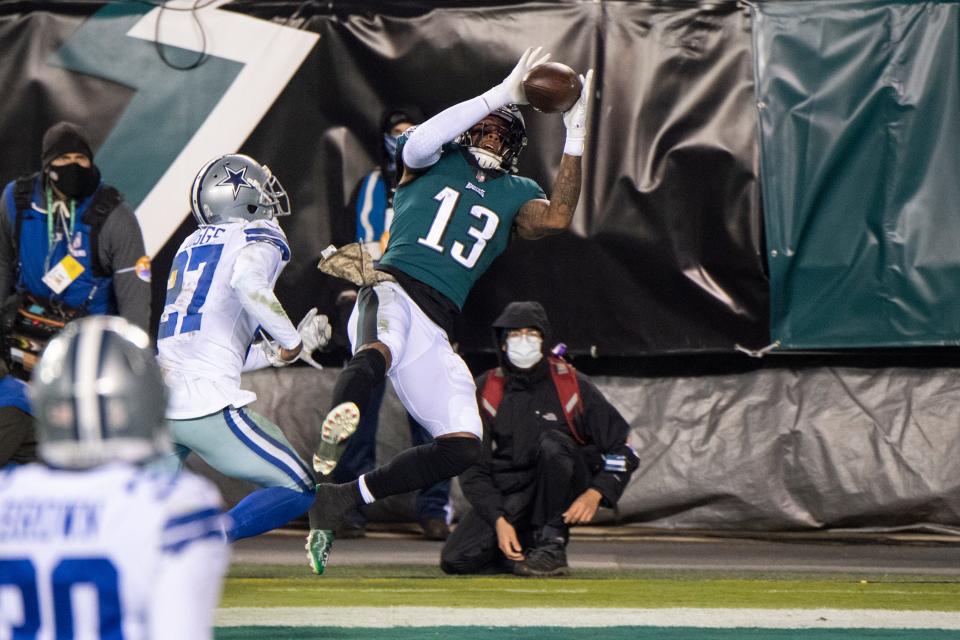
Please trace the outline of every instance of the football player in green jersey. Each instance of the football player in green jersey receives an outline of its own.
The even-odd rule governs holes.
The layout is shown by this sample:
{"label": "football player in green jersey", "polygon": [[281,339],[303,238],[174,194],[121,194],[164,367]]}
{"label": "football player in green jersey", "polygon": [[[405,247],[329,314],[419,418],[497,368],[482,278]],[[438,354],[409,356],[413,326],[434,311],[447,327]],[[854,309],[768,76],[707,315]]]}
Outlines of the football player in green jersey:
{"label": "football player in green jersey", "polygon": [[586,112],[592,85],[592,70],[581,77],[583,87],[578,102],[562,116],[567,130],[563,156],[548,200],[534,181],[515,175],[517,158],[526,141],[524,122],[517,105],[528,104],[521,84],[526,72],[550,58],[538,48],[529,48],[504,81],[479,96],[453,106],[404,133],[397,146],[403,169],[394,200],[395,211],[386,251],[377,266],[379,283],[361,288],[347,328],[355,354],[337,379],[330,411],[323,424],[323,433],[352,433],[374,386],[388,376],[407,411],[435,437],[434,442],[405,450],[388,463],[346,484],[319,484],[306,548],[315,573],[322,573],[335,529],[346,510],[392,495],[420,489],[461,473],[479,458],[482,430],[473,377],[463,360],[454,352],[449,340],[453,322],[474,283],[507,246],[511,232],[530,240],[567,230],[577,205],[581,187],[581,162],[586,134]]}

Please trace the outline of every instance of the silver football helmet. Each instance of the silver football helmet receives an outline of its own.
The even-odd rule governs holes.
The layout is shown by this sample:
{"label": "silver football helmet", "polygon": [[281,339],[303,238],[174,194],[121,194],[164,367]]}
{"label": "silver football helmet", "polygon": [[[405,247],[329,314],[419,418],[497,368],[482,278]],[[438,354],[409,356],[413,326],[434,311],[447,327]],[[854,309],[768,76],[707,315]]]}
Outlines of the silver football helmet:
{"label": "silver football helmet", "polygon": [[194,179],[191,191],[191,208],[194,216],[200,226],[220,223],[273,218],[290,214],[289,197],[278,180],[265,165],[261,165],[249,156],[238,154],[229,154],[211,160],[202,167]]}
{"label": "silver football helmet", "polygon": [[165,423],[166,388],[149,339],[145,332],[120,317],[90,316],[69,323],[47,346],[31,379],[30,394],[33,410],[38,422],[39,454],[49,464],[72,468],[86,468],[116,460],[139,462],[170,449]]}
{"label": "silver football helmet", "polygon": [[[468,147],[483,169],[499,169],[506,172],[517,173],[519,154],[527,144],[524,119],[517,105],[508,104],[493,111],[459,136],[456,141],[460,144]],[[484,136],[493,127],[500,136],[501,141],[499,150],[486,149],[480,146]]]}

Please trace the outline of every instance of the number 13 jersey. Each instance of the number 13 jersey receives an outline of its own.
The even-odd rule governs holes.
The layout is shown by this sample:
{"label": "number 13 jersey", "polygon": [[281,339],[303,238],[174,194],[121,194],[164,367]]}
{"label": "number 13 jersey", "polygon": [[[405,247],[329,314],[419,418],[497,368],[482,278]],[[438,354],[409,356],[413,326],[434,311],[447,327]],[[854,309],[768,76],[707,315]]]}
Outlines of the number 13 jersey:
{"label": "number 13 jersey", "polygon": [[[479,168],[466,148],[456,143],[443,145],[441,158],[413,181],[397,188],[394,201],[394,215],[387,249],[379,264],[405,273],[439,291],[461,310],[471,288],[496,257],[506,249],[515,218],[520,208],[529,200],[546,198],[543,190],[532,180],[499,171],[489,171]],[[401,153],[407,136],[402,136],[399,143]]]}

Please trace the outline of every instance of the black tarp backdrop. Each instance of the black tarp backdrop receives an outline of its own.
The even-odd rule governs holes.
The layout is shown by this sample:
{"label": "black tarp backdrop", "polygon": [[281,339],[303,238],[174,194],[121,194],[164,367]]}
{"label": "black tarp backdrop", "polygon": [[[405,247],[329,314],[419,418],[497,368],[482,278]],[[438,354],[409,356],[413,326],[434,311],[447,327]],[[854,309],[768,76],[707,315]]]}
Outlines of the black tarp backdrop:
{"label": "black tarp backdrop", "polygon": [[[315,56],[337,64],[318,64],[319,110],[332,126],[360,133],[368,156],[375,158],[376,126],[384,104],[418,103],[427,115],[479,93],[501,80],[526,45],[542,44],[559,59],[580,70],[593,66],[601,80],[592,118],[593,143],[588,151],[581,211],[575,224],[580,232],[536,242],[516,242],[479,283],[468,301],[456,334],[463,352],[489,350],[489,323],[510,299],[541,299],[574,352],[623,355],[732,350],[737,343],[758,347],[767,344],[766,284],[760,253],[760,217],[753,124],[750,43],[744,15],[732,2],[711,10],[688,2],[668,7],[614,3],[528,3],[509,7],[437,7],[416,16],[360,13],[302,15],[303,27],[321,34]],[[521,158],[521,171],[549,189],[562,152],[564,130],[560,118],[527,111],[530,145]],[[331,214],[345,198],[336,195],[349,181],[326,175]],[[341,164],[345,167],[351,150],[340,148]]]}
{"label": "black tarp backdrop", "polygon": [[[480,93],[502,79],[527,45],[542,45],[579,71],[594,66],[598,78],[582,200],[573,232],[539,242],[516,242],[476,286],[456,331],[463,353],[490,352],[489,323],[509,300],[527,297],[542,301],[573,352],[619,357],[679,353],[732,352],[736,343],[755,348],[768,344],[766,282],[763,266],[748,22],[736,3],[520,3],[378,4],[365,3],[233,2],[223,7],[319,33],[319,42],[241,150],[270,165],[291,193],[296,215],[282,222],[291,240],[294,259],[276,288],[295,318],[315,304],[327,310],[341,285],[315,271],[316,258],[329,240],[353,185],[375,161],[379,118],[384,105],[416,102],[428,115]],[[90,126],[95,144],[105,138],[128,98],[124,88],[49,67],[43,62],[98,5],[86,3],[8,3],[0,6],[0,74],[9,92],[0,109],[5,125],[0,141],[11,152],[0,159],[0,175],[6,179],[33,169],[40,136],[47,123],[68,116]],[[521,160],[521,171],[549,189],[562,152],[564,130],[560,116],[526,112],[530,142]],[[193,225],[188,220],[154,259],[156,317],[172,253]]]}
{"label": "black tarp backdrop", "polygon": [[[768,342],[762,230],[757,192],[756,113],[751,97],[749,23],[733,3],[630,3],[598,2],[509,5],[449,3],[446,9],[411,3],[233,2],[226,7],[314,31],[323,37],[241,149],[270,164],[290,189],[297,213],[284,221],[298,256],[277,287],[295,317],[340,287],[321,278],[313,265],[354,182],[374,163],[379,113],[385,103],[419,101],[428,113],[480,92],[504,76],[530,40],[553,48],[557,58],[576,66],[596,65],[600,84],[579,233],[513,246],[476,288],[459,331],[469,361],[490,357],[488,322],[511,297],[538,298],[545,303],[559,334],[581,352],[596,344],[599,359],[577,358],[578,368],[624,376],[594,378],[631,425],[630,439],[642,460],[620,505],[621,521],[673,528],[784,530],[832,527],[957,526],[960,500],[956,429],[960,392],[954,368],[903,368],[945,363],[956,351],[892,351],[867,361],[875,369],[852,368],[850,354],[824,353],[800,361],[784,354],[757,360],[731,354],[735,342],[755,348]],[[52,67],[45,62],[100,3],[0,2],[0,145],[0,178],[34,170],[42,131],[54,120],[69,117],[88,125],[96,148],[107,138],[132,96],[126,87]],[[281,425],[301,453],[308,456],[337,371],[293,367],[248,373],[243,383],[261,396],[254,408]],[[526,173],[545,183],[558,162],[564,132],[559,118],[530,114],[531,145],[522,162]],[[389,397],[379,433],[392,432],[396,446],[405,448],[408,436],[399,403]],[[154,261],[158,305],[173,249],[192,225],[186,221]],[[250,490],[218,475],[212,474],[231,500]]]}

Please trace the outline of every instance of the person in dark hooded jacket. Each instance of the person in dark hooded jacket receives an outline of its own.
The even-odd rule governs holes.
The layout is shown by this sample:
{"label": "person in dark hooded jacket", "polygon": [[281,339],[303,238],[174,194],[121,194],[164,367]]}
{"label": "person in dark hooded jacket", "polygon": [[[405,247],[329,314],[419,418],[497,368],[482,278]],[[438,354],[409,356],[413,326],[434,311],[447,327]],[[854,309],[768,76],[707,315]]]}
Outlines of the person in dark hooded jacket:
{"label": "person in dark hooded jacket", "polygon": [[[568,425],[551,366],[569,367],[568,363],[550,358],[544,346],[550,338],[550,326],[544,309],[537,301],[511,302],[493,324],[501,365],[480,375],[477,385],[484,429],[484,451],[481,461],[459,476],[461,488],[472,509],[467,512],[446,542],[441,553],[441,570],[453,574],[508,572],[528,576],[553,576],[567,573],[566,549],[569,525],[591,522],[599,506],[614,507],[639,461],[627,441],[630,426],[587,377],[575,371],[583,412],[575,417],[575,434]],[[503,376],[503,392],[498,406],[493,408],[484,393],[489,376]]]}

